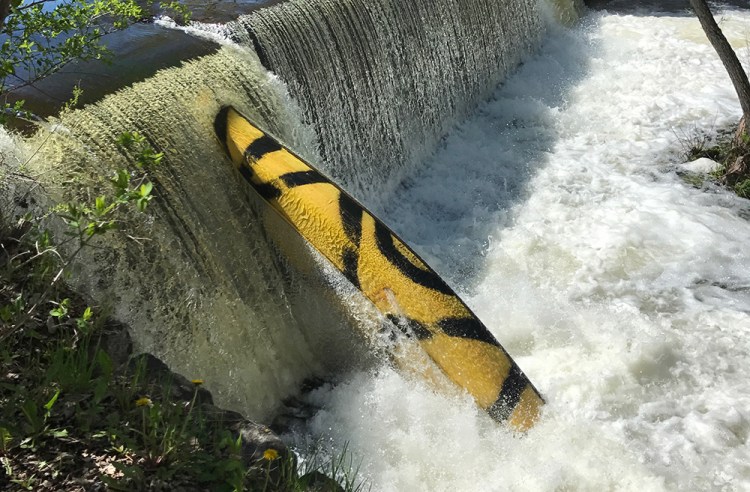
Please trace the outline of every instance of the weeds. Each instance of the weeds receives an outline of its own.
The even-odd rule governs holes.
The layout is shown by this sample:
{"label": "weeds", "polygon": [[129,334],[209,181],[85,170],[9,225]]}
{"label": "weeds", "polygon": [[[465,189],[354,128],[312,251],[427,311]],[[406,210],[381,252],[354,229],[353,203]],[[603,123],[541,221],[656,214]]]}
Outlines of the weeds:
{"label": "weeds", "polygon": [[698,129],[694,129],[690,131],[679,131],[672,128],[672,132],[675,136],[680,146],[683,150],[683,160],[688,161],[692,161],[701,158],[708,158],[714,160],[720,158],[722,152],[720,146],[714,144],[714,139],[711,134]]}
{"label": "weeds", "polygon": [[[676,135],[684,151],[683,157],[686,162],[702,158],[708,158],[718,163],[717,168],[708,175],[717,182],[730,188],[739,196],[743,198],[750,198],[750,137],[746,132],[738,136],[733,135],[731,131],[722,131],[715,140],[707,134],[702,132],[694,132],[689,135]],[[682,176],[688,183],[694,186],[702,186],[703,178],[692,175]]]}
{"label": "weeds", "polygon": [[332,490],[342,490],[346,492],[363,492],[371,490],[366,481],[360,477],[360,463],[356,463],[353,455],[346,442],[340,451],[331,450],[330,452],[325,452],[318,446],[314,447],[305,460],[298,487],[294,491],[319,490],[325,491]]}
{"label": "weeds", "polygon": [[[96,426],[113,380],[114,367],[108,355],[99,348],[98,329],[105,318],[95,318],[94,310],[69,291],[63,280],[77,256],[97,238],[119,227],[123,210],[132,205],[143,212],[151,196],[152,186],[144,169],[136,167],[135,172],[121,171],[112,180],[113,192],[97,197],[93,204],[65,203],[44,214],[28,214],[18,218],[14,224],[0,224],[0,340],[2,347],[0,390],[0,433],[2,440],[3,473],[9,481],[23,487],[39,487],[32,482],[49,468],[48,460],[36,460],[48,450],[68,446],[76,431],[85,431]],[[62,240],[56,241],[51,231],[44,226],[57,220],[63,223]],[[138,148],[133,159],[154,163],[153,152]]]}
{"label": "weeds", "polygon": [[[124,210],[132,206],[143,213],[152,197],[153,185],[148,178],[148,170],[159,163],[162,156],[145,143],[145,139],[136,133],[124,133],[117,142],[127,152],[131,152],[136,167],[132,171],[121,169],[110,180],[112,193],[97,196],[92,204],[69,202],[58,205],[51,212],[38,216],[28,214],[19,218],[14,227],[2,231],[0,246],[0,266],[9,280],[8,285],[19,285],[21,290],[11,294],[6,285],[0,292],[0,341],[4,341],[18,329],[30,329],[41,321],[37,313],[39,307],[46,304],[54,304],[49,316],[59,319],[67,314],[66,299],[60,300],[58,284],[80,253],[96,239],[120,227],[123,222]],[[64,239],[56,242],[51,231],[42,225],[58,218],[67,226],[63,231]],[[34,295],[25,294],[24,289],[33,291]]]}
{"label": "weeds", "polygon": [[[241,433],[229,431],[226,420],[206,414],[201,396],[203,380],[193,380],[187,397],[174,396],[177,382],[168,377],[151,375],[143,362],[131,366],[113,358],[102,348],[114,325],[100,307],[90,305],[64,284],[70,268],[97,239],[116,231],[125,232],[131,212],[146,212],[155,189],[147,174],[162,158],[139,133],[127,133],[118,140],[119,147],[132,158],[133,169],[119,171],[110,179],[110,192],[95,197],[90,203],[66,202],[41,215],[25,214],[10,225],[0,222],[0,432],[0,483],[22,490],[60,490],[84,484],[86,488],[104,487],[114,490],[167,490],[266,491],[341,490],[334,480],[321,487],[319,480],[312,485],[309,475],[298,477],[295,455],[268,447],[256,461],[249,461]],[[345,491],[364,490],[343,454],[329,463],[331,475],[341,481]],[[56,220],[61,223],[56,238],[51,226]]]}

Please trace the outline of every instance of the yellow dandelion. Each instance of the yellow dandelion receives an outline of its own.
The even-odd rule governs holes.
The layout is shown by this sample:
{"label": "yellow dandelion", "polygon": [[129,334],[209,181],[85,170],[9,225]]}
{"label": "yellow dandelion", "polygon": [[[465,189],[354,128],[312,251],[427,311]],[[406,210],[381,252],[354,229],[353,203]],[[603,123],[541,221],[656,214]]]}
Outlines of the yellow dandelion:
{"label": "yellow dandelion", "polygon": [[263,459],[270,461],[272,461],[278,458],[279,457],[279,453],[276,449],[270,448],[264,451],[263,455]]}
{"label": "yellow dandelion", "polygon": [[202,379],[195,379],[191,380],[192,384],[197,385],[195,386],[199,386],[203,384],[204,384],[204,380]]}
{"label": "yellow dandelion", "polygon": [[139,407],[146,406],[152,406],[153,404],[152,400],[150,398],[146,397],[141,397],[135,401],[135,405]]}

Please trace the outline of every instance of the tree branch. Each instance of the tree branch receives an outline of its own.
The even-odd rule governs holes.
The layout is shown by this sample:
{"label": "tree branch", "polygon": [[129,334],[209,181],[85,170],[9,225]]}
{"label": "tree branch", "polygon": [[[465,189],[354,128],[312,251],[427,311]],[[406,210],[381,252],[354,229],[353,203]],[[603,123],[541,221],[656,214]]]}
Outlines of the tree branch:
{"label": "tree branch", "polygon": [[739,98],[743,113],[743,120],[750,120],[750,82],[746,74],[733,49],[722,32],[711,12],[706,0],[690,0],[691,6],[695,12],[710,42],[716,51],[727,71]]}
{"label": "tree branch", "polygon": [[5,23],[5,19],[6,19],[10,12],[11,0],[0,0],[0,31],[4,27]]}

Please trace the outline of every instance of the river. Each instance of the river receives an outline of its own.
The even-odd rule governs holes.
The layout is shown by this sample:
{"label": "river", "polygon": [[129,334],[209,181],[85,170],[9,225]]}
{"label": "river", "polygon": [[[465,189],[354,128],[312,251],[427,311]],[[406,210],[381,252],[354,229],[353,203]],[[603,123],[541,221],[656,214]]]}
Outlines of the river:
{"label": "river", "polygon": [[[531,58],[467,119],[453,128],[440,147],[383,208],[382,217],[456,286],[549,401],[542,421],[525,436],[517,436],[494,424],[475,408],[469,398],[446,398],[386,367],[356,374],[343,384],[317,391],[311,398],[322,407],[310,425],[317,435],[349,450],[362,460],[361,474],[371,481],[374,490],[750,490],[750,386],[746,377],[750,369],[750,202],[712,185],[695,188],[680,177],[682,155],[687,145],[703,132],[711,135],[736,123],[741,113],[732,86],[695,18],[677,13],[640,12],[636,15],[593,11],[574,29],[549,32],[539,53]],[[722,26],[747,64],[750,12],[729,9],[722,14]]]}
{"label": "river", "polygon": [[[188,49],[197,59],[166,70],[70,114],[25,144],[38,157],[29,164],[54,193],[66,194],[65,172],[95,189],[116,167],[128,165],[114,143],[120,132],[137,130],[166,155],[154,176],[157,193],[142,237],[150,237],[145,247],[124,239],[75,271],[74,284],[86,293],[111,299],[114,314],[132,326],[137,349],[154,352],[188,377],[202,377],[219,403],[258,419],[271,419],[282,399],[297,392],[304,379],[315,375],[329,381],[300,397],[316,412],[284,437],[306,457],[317,446],[360,462],[359,477],[378,491],[616,490],[750,490],[750,221],[750,202],[704,179],[686,176],[683,157],[687,147],[737,123],[741,110],[728,78],[695,18],[671,1],[662,12],[652,2],[599,4],[570,29],[555,24],[530,0],[496,3],[473,0],[457,15],[451,0],[376,3],[296,0],[283,16],[279,9],[227,25],[206,23],[186,30],[220,41]],[[540,422],[522,436],[489,419],[468,395],[438,390],[354,348],[367,341],[340,334],[368,325],[374,315],[346,282],[288,234],[276,237],[266,209],[231,172],[213,135],[213,117],[228,103],[264,123],[306,157],[319,163],[409,243],[467,302],[547,399]],[[721,10],[721,24],[745,64],[750,63],[750,11],[734,4]],[[1,134],[5,150],[16,144]]]}

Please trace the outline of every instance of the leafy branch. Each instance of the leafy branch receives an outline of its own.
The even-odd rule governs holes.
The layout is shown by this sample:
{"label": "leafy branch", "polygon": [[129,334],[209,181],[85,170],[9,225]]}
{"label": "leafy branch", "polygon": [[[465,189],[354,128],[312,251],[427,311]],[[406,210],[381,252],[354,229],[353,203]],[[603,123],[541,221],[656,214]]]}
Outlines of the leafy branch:
{"label": "leafy branch", "polygon": [[[34,297],[32,302],[27,302],[23,292],[0,307],[0,342],[19,329],[23,329],[32,321],[41,305],[51,303],[56,306],[49,314],[60,313],[65,309],[65,303],[55,301],[53,296],[59,282],[79,255],[93,240],[121,227],[124,222],[124,213],[127,208],[133,207],[140,212],[145,212],[153,196],[153,185],[148,176],[148,170],[159,164],[164,154],[154,151],[144,137],[135,132],[122,134],[117,144],[132,157],[136,168],[132,170],[119,169],[111,179],[112,193],[99,195],[90,203],[66,202],[57,206],[48,214],[35,220],[25,216],[19,222],[19,228],[25,230],[16,241],[18,245],[25,244],[18,252],[11,254],[5,244],[0,244],[0,259],[4,259],[6,270],[28,273],[30,269],[35,272],[33,276],[42,287]],[[68,238],[57,244],[53,241],[52,234],[46,229],[40,231],[35,226],[51,216],[59,218],[66,225],[64,233]]]}
{"label": "leafy branch", "polygon": [[123,29],[134,22],[144,18],[144,10],[133,0],[72,0],[64,2],[53,0],[0,0],[0,95],[3,99],[0,117],[1,124],[6,114],[25,116],[21,111],[24,102],[8,102],[9,94],[23,87],[31,85],[56,72],[69,63],[75,60],[85,61],[94,59],[108,61],[112,53],[102,43],[102,38],[112,32]]}

